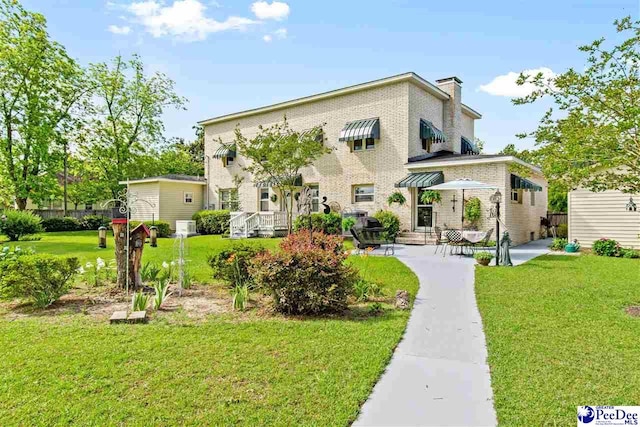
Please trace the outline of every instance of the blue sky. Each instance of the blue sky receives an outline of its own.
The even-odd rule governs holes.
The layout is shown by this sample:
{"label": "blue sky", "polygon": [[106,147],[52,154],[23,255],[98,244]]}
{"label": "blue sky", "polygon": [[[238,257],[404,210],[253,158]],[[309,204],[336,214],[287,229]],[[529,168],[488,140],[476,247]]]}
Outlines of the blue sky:
{"label": "blue sky", "polygon": [[638,20],[639,0],[472,1],[460,0],[321,1],[179,0],[22,0],[26,8],[43,13],[47,18],[51,36],[66,46],[69,53],[83,64],[108,60],[119,53],[126,55],[138,52],[151,70],[164,72],[175,80],[179,94],[189,99],[186,112],[167,112],[165,119],[167,136],[192,137],[194,122],[210,117],[273,103],[414,70],[429,81],[454,75],[463,79],[463,102],[482,113],[484,117],[476,124],[476,136],[486,141],[485,152],[495,152],[511,142],[525,149],[533,142],[516,140],[514,134],[533,129],[544,110],[543,105],[514,107],[507,95],[515,90],[508,77],[494,78],[527,69],[547,68],[556,74],[570,67],[583,68],[585,58],[576,48],[602,36],[615,37],[612,21],[628,14]]}

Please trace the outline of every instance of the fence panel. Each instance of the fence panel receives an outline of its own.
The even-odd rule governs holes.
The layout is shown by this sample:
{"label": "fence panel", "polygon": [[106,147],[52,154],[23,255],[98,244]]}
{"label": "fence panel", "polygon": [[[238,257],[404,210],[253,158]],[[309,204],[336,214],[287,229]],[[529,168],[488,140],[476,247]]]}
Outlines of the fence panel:
{"label": "fence panel", "polygon": [[[66,216],[69,217],[73,217],[77,219],[81,219],[85,216],[90,215],[102,216],[111,219],[112,217],[112,212],[111,208],[106,210],[68,210]],[[44,219],[55,218],[61,218],[65,216],[64,211],[60,210],[34,210],[33,213],[39,216]]]}

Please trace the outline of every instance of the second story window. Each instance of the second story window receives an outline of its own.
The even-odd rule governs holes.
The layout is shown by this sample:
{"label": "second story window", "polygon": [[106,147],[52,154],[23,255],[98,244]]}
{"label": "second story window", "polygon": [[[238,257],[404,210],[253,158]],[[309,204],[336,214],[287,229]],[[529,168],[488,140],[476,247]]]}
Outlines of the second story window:
{"label": "second story window", "polygon": [[373,150],[375,147],[375,139],[373,138],[368,138],[364,139],[358,139],[353,141],[353,146],[352,150],[354,151]]}
{"label": "second story window", "polygon": [[432,141],[431,139],[423,138],[421,139],[422,143],[422,149],[428,152],[429,153],[431,153]]}

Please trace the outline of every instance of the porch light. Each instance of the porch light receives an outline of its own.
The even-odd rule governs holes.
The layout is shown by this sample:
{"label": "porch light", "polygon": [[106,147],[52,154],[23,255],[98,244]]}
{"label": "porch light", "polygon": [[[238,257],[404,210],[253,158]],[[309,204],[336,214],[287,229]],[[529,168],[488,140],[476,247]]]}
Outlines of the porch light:
{"label": "porch light", "polygon": [[626,210],[630,212],[634,212],[637,210],[637,206],[632,197],[630,197],[629,201],[626,205]]}
{"label": "porch light", "polygon": [[106,237],[107,233],[107,228],[104,226],[100,226],[98,229],[99,243],[98,247],[103,249],[107,247]]}
{"label": "porch light", "polygon": [[494,204],[497,204],[502,203],[502,195],[498,189],[491,197],[490,195],[490,202]]}

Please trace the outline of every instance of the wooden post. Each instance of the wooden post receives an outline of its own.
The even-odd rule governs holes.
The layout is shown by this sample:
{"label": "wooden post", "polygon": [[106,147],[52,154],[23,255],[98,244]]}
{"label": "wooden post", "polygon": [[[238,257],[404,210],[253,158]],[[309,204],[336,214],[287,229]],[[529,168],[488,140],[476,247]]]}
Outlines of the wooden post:
{"label": "wooden post", "polygon": [[114,218],[112,222],[112,226],[115,244],[114,244],[117,269],[117,286],[123,289],[126,287],[127,255],[126,250],[128,222],[126,218]]}
{"label": "wooden post", "polygon": [[140,271],[142,264],[142,258],[145,241],[150,235],[150,230],[143,224],[141,224],[130,232],[130,241],[129,278],[131,286],[135,289],[140,289],[142,286]]}

